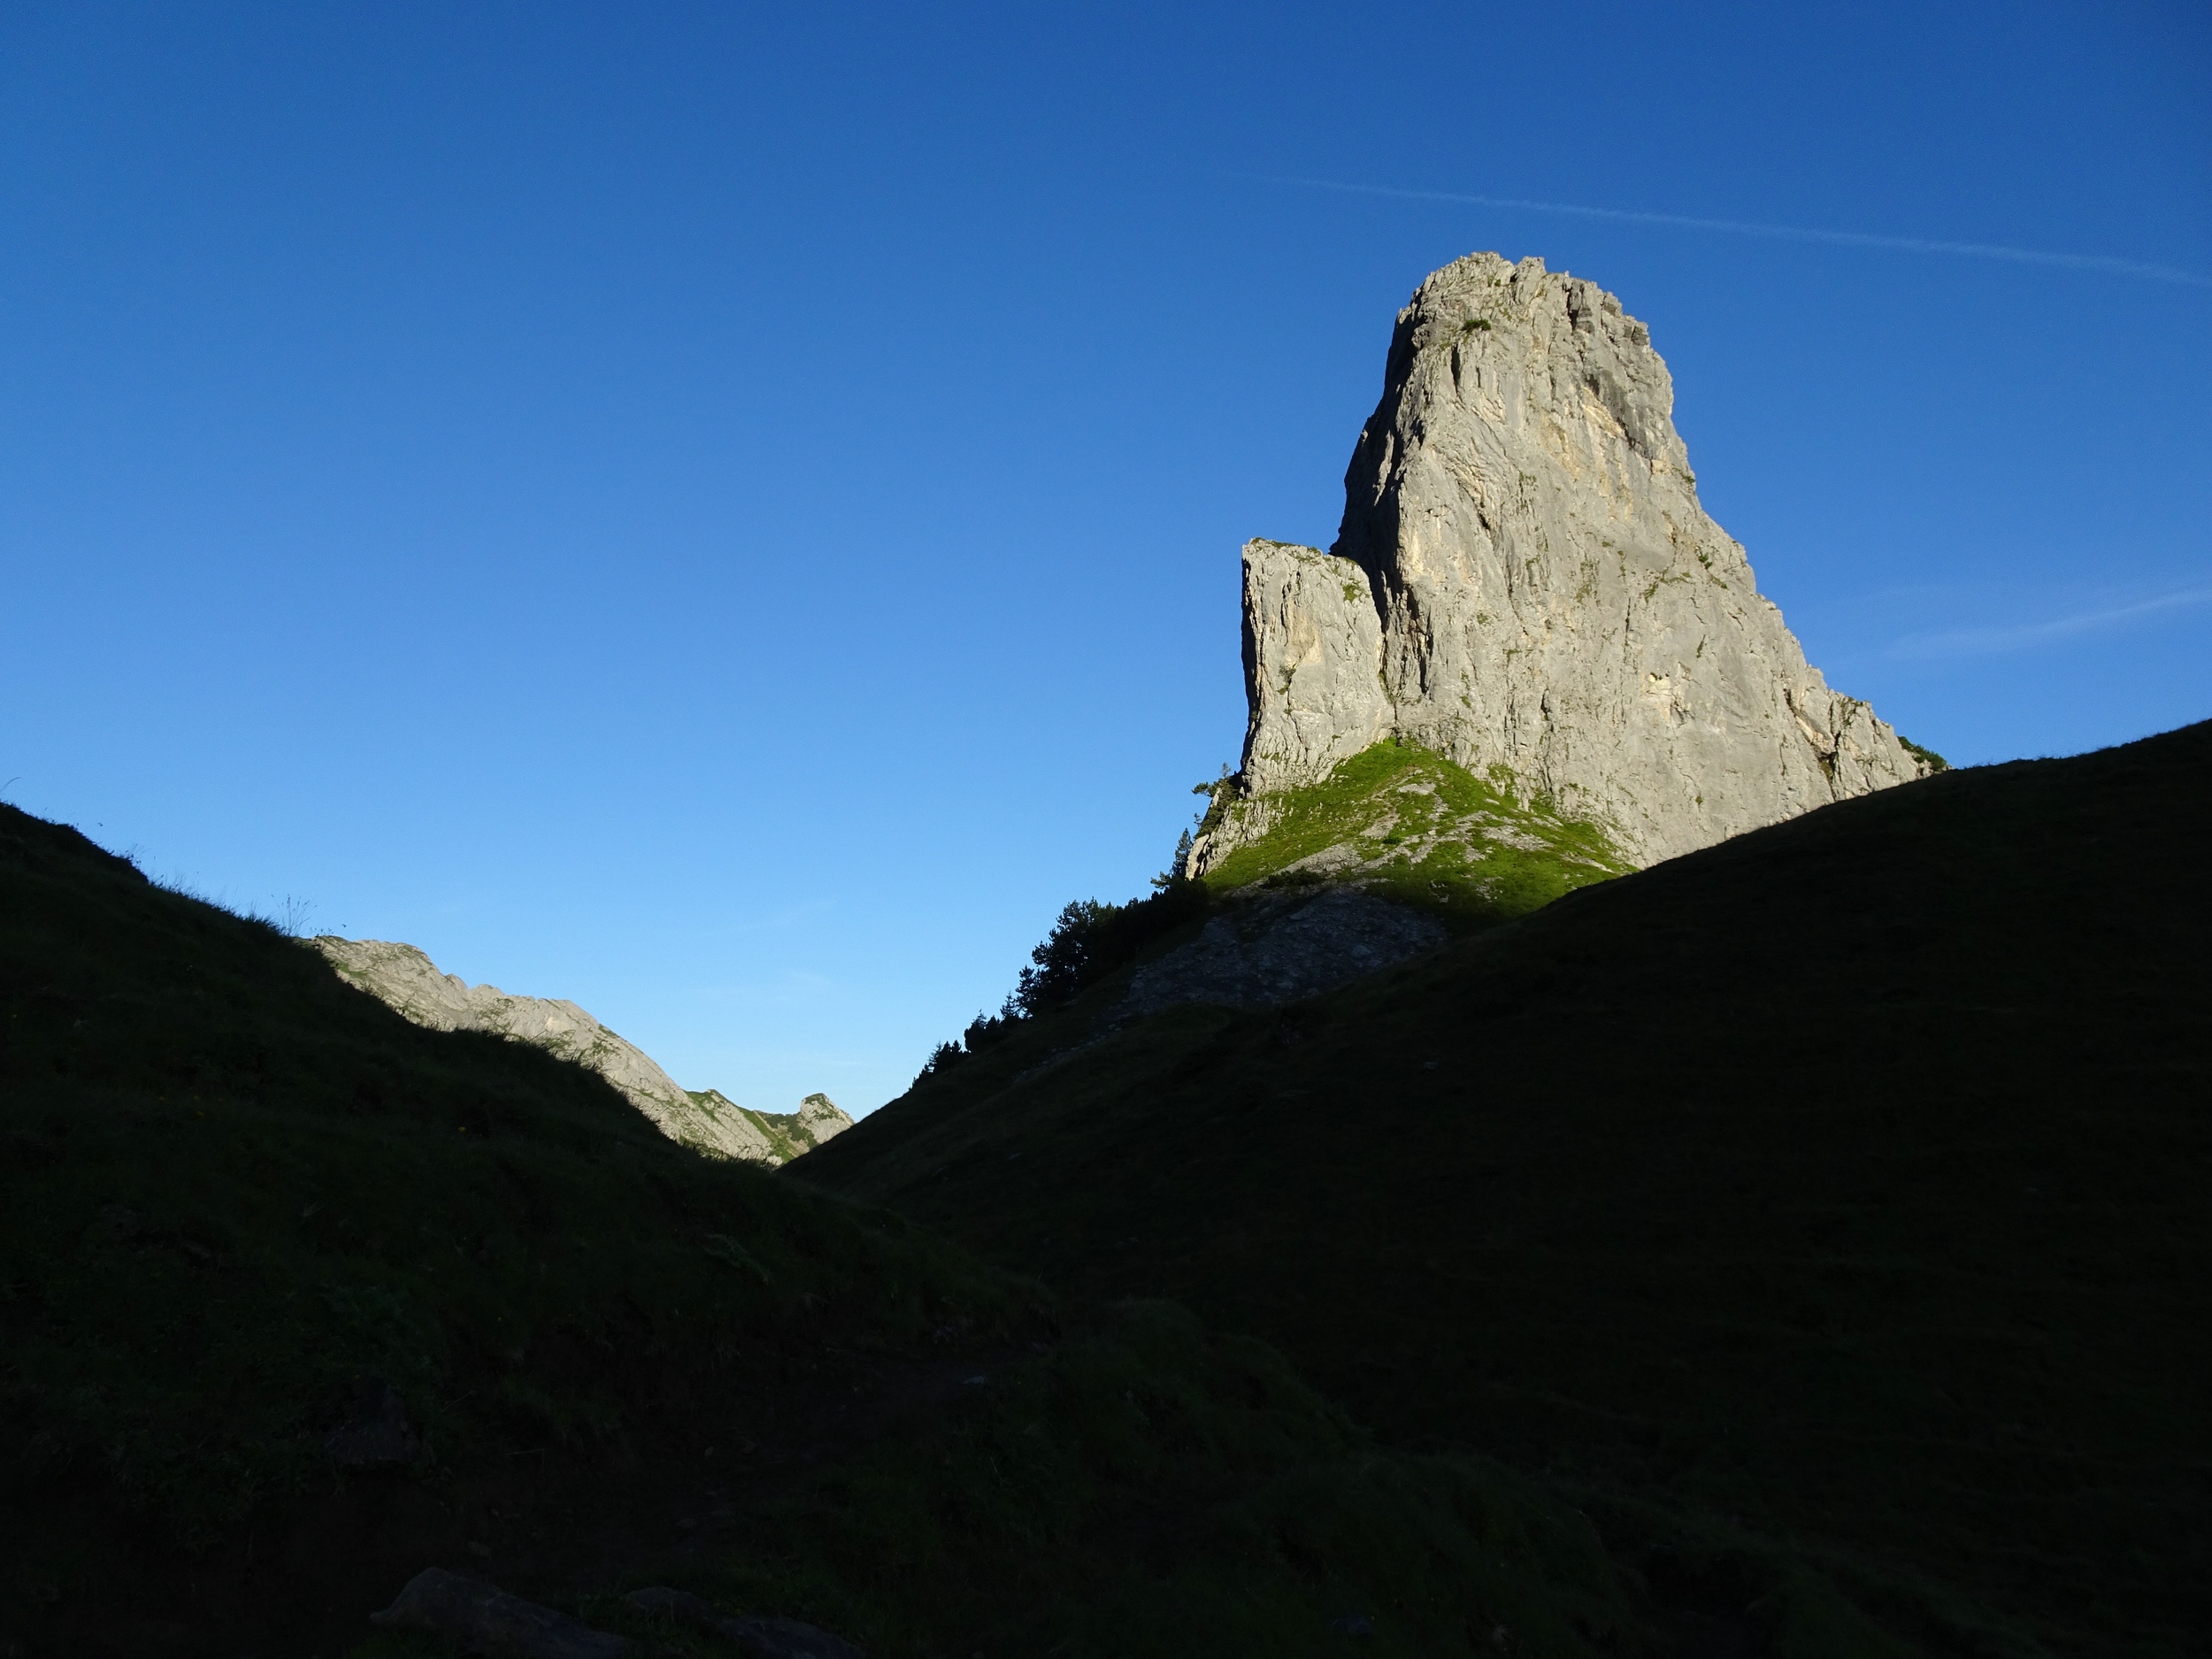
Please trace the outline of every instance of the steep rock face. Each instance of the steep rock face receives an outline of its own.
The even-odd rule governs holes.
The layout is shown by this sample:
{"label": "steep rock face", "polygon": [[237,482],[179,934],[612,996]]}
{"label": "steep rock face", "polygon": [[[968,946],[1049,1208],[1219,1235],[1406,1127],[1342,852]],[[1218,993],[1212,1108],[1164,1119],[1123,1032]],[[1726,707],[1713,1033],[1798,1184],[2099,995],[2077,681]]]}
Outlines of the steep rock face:
{"label": "steep rock face", "polygon": [[1255,541],[1245,548],[1243,576],[1244,664],[1253,714],[1245,757],[1246,774],[1271,782],[1317,779],[1395,730],[1395,712],[1380,672],[1385,646],[1370,572],[1356,562],[1289,544]]}
{"label": "steep rock face", "polygon": [[647,1056],[572,1002],[509,995],[490,985],[471,986],[457,976],[442,973],[425,953],[411,945],[378,941],[350,941],[327,934],[312,941],[343,979],[376,996],[409,1019],[431,1029],[485,1031],[534,1044],[598,1071],[669,1138],[717,1155],[764,1164],[781,1164],[791,1155],[749,1114],[714,1091],[697,1096],[684,1090]]}
{"label": "steep rock face", "polygon": [[1671,381],[1645,329],[1595,284],[1479,253],[1432,273],[1397,319],[1381,402],[1362,434],[1347,474],[1347,509],[1331,552],[1257,541],[1244,549],[1245,661],[1251,713],[1239,791],[1261,806],[1194,853],[1196,874],[1267,826],[1266,795],[1322,780],[1339,760],[1389,734],[1432,749],[1479,777],[1509,772],[1514,787],[1605,826],[1635,863],[1653,863],[1834,801],[1911,780],[1926,769],[1866,703],[1831,692],[1770,603],[1757,594],[1743,549],[1703,511],[1671,414]]}

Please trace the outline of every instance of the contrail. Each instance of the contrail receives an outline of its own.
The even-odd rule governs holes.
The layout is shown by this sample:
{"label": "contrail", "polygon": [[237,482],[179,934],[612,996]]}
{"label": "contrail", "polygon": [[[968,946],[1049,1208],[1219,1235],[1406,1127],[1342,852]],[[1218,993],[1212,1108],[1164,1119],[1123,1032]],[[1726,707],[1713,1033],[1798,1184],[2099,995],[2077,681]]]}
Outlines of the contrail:
{"label": "contrail", "polygon": [[2166,611],[2212,603],[2212,587],[2182,590],[2130,604],[2035,624],[1987,628],[1955,630],[1900,638],[1891,648],[1893,657],[1923,659],[1989,654],[2021,649]]}
{"label": "contrail", "polygon": [[2167,265],[2101,256],[2060,253],[1995,245],[1763,224],[1439,191],[1412,189],[1274,175],[1231,174],[1256,181],[1409,200],[1448,203],[1571,216],[1617,222],[1671,227],[1827,244],[1988,258],[2019,264],[2070,268],[2212,288],[2212,278]]}

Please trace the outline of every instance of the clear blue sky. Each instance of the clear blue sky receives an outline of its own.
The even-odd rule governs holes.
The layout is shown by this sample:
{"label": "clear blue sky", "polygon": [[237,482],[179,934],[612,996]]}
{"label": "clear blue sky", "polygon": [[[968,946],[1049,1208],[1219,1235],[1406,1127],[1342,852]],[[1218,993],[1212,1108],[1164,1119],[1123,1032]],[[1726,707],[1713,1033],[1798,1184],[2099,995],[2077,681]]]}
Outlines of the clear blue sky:
{"label": "clear blue sky", "polygon": [[[0,776],[8,797],[242,908],[309,900],[316,929],[415,941],[469,979],[578,1000],[697,1087],[780,1110],[817,1087],[863,1110],[899,1092],[931,1046],[999,996],[1064,900],[1138,893],[1241,734],[1235,550],[1248,535],[1327,542],[1395,311],[1428,270],[1474,249],[1537,256],[1617,291],[1668,359],[1701,493],[1832,681],[1959,762],[2076,751],[2212,716],[2212,26],[2200,4],[1675,7],[416,5],[14,5],[0,19]],[[1857,242],[1440,199],[1450,195],[1857,234]],[[1906,243],[1969,243],[2069,257],[2042,263]]]}

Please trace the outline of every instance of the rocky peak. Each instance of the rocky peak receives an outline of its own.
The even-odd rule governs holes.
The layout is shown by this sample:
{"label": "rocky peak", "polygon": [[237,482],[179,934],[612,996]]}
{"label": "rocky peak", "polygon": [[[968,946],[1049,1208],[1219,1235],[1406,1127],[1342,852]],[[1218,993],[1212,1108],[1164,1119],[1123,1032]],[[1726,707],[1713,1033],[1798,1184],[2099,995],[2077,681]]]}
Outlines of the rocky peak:
{"label": "rocky peak", "polygon": [[809,1147],[817,1146],[854,1126],[854,1120],[824,1094],[817,1092],[805,1096],[795,1118],[795,1131],[804,1137]]}
{"label": "rocky peak", "polygon": [[[1839,799],[1912,780],[1928,768],[1865,703],[1832,692],[1755,581],[1743,549],[1703,511],[1672,414],[1672,382],[1644,326],[1594,284],[1490,253],[1471,255],[1429,276],[1396,320],[1381,401],[1359,436],[1346,478],[1346,511],[1330,551],[1256,540],[1244,549],[1244,647],[1250,719],[1237,791],[1248,802],[1323,780],[1341,761],[1394,736],[1606,830],[1633,863],[1650,864]],[[1264,810],[1233,815],[1192,854],[1191,873],[1203,873],[1269,822]]]}
{"label": "rocky peak", "polygon": [[854,1125],[854,1120],[824,1094],[807,1094],[795,1113],[768,1113],[741,1107],[717,1090],[690,1091],[689,1099],[703,1112],[724,1119],[741,1118],[764,1135],[771,1150],[764,1161],[783,1164],[801,1156]]}

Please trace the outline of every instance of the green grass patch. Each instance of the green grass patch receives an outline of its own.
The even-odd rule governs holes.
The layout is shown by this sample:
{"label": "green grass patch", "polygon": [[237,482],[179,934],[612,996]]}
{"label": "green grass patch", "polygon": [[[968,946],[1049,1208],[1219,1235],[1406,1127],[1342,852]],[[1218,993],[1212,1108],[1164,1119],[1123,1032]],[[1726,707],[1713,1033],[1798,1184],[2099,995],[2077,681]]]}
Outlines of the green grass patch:
{"label": "green grass patch", "polygon": [[[1563,815],[1548,801],[1525,797],[1505,772],[1486,782],[1427,749],[1389,739],[1341,762],[1321,783],[1242,800],[1218,789],[1219,831],[1238,844],[1205,872],[1205,885],[1218,895],[1253,886],[1350,879],[1379,895],[1438,910],[1467,926],[1479,926],[1528,913],[1574,890],[1632,869],[1599,824]],[[1301,865],[1339,849],[1325,871]]]}
{"label": "green grass patch", "polygon": [[1901,745],[1931,774],[1950,771],[1949,763],[1939,754],[1916,742],[1900,733],[1897,738]]}

